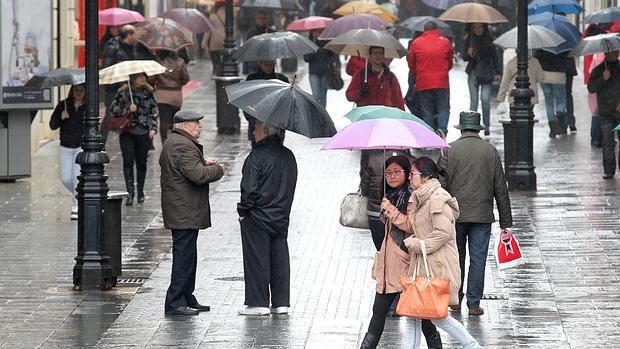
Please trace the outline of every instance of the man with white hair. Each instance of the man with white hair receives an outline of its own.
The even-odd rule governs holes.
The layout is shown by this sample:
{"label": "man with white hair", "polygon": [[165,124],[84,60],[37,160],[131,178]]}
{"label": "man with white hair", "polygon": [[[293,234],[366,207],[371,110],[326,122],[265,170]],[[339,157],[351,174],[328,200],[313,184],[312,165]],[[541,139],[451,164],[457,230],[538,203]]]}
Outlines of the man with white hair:
{"label": "man with white hair", "polygon": [[173,260],[171,282],[166,295],[165,308],[165,315],[196,315],[202,311],[209,311],[210,307],[199,303],[193,294],[195,285],[197,262],[197,252],[196,243],[199,230],[210,227],[209,183],[219,180],[224,174],[225,166],[214,160],[205,160],[202,145],[198,142],[202,126],[200,122],[204,115],[193,112],[181,110],[175,114],[173,121],[177,125],[164,144],[159,161],[161,168],[161,204],[165,229],[171,229],[173,244]]}
{"label": "man with white hair", "polygon": [[256,142],[243,165],[241,185],[241,199],[237,207],[241,229],[245,287],[245,308],[239,310],[239,315],[267,315],[271,313],[282,314],[287,312],[290,305],[290,263],[287,239],[289,220],[297,179],[297,165],[293,153],[283,145],[279,129],[257,120],[253,133]]}

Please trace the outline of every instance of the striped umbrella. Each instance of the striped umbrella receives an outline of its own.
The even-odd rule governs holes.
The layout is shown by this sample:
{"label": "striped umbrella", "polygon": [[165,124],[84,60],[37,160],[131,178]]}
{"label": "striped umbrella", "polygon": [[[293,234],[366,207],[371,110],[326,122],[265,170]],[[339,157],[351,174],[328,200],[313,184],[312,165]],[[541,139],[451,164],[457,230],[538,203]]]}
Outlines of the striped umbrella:
{"label": "striped umbrella", "polygon": [[[557,47],[566,41],[562,36],[540,25],[528,25],[528,49],[536,49],[552,47]],[[518,28],[516,27],[503,34],[495,40],[493,42],[494,44],[503,48],[517,48],[517,44]]]}
{"label": "striped umbrella", "polygon": [[136,39],[150,49],[154,49],[176,51],[187,46],[193,45],[191,32],[187,29],[173,20],[165,18],[152,18],[136,25]]}

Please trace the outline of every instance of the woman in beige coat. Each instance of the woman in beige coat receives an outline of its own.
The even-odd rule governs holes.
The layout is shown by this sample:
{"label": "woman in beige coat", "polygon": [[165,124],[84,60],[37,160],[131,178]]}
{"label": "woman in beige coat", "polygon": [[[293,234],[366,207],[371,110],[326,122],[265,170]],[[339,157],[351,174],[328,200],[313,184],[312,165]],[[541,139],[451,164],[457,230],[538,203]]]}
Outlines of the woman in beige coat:
{"label": "woman in beige coat", "polygon": [[[412,210],[408,217],[407,229],[414,234],[404,240],[411,254],[410,273],[417,264],[419,270],[425,270],[421,249],[422,241],[428,256],[429,267],[437,277],[449,278],[451,287],[450,292],[450,304],[458,304],[458,292],[460,285],[460,276],[459,257],[456,242],[456,236],[455,221],[459,214],[458,202],[449,193],[442,188],[438,180],[439,172],[437,165],[429,157],[420,157],[413,162],[410,175],[410,186],[414,190],[409,201],[412,206]],[[481,348],[478,342],[472,337],[461,323],[448,315],[446,319],[432,320],[434,324],[450,334],[467,349]],[[414,319],[416,323],[414,339],[414,348],[419,348],[421,337],[421,319]]]}

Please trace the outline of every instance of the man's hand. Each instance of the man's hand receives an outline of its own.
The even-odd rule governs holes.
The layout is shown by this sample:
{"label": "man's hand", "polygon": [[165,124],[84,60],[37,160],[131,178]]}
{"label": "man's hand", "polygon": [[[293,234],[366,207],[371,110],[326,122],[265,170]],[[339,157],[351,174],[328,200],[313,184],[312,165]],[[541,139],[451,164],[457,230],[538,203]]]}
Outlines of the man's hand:
{"label": "man's hand", "polygon": [[157,133],[155,130],[150,130],[152,131],[149,131],[148,135],[150,139],[153,139]]}
{"label": "man's hand", "polygon": [[136,112],[138,109],[137,105],[136,105],[132,103],[129,108],[130,111],[132,112]]}
{"label": "man's hand", "polygon": [[605,69],[603,72],[603,79],[606,81],[610,79],[611,77],[611,71],[609,69]]}
{"label": "man's hand", "polygon": [[366,97],[369,93],[369,86],[367,82],[362,82],[361,85],[359,94],[360,96],[360,98]]}
{"label": "man's hand", "polygon": [[218,160],[216,159],[210,159],[206,161],[206,164],[209,165],[213,165],[218,163]]}

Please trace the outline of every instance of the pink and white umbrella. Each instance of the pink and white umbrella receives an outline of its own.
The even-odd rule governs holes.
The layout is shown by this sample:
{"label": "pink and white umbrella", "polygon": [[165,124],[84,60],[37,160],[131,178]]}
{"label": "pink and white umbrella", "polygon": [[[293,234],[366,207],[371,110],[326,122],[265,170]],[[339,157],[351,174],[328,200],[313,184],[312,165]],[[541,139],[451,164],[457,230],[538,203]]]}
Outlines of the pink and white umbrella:
{"label": "pink and white umbrella", "polygon": [[297,32],[304,32],[311,31],[317,29],[323,29],[333,22],[332,18],[317,16],[312,16],[303,18],[296,20],[292,22],[287,26],[287,30]]}
{"label": "pink and white umbrella", "polygon": [[114,26],[127,24],[132,23],[141,22],[146,19],[138,12],[116,7],[112,7],[98,12],[98,19],[99,25],[103,25]]}

